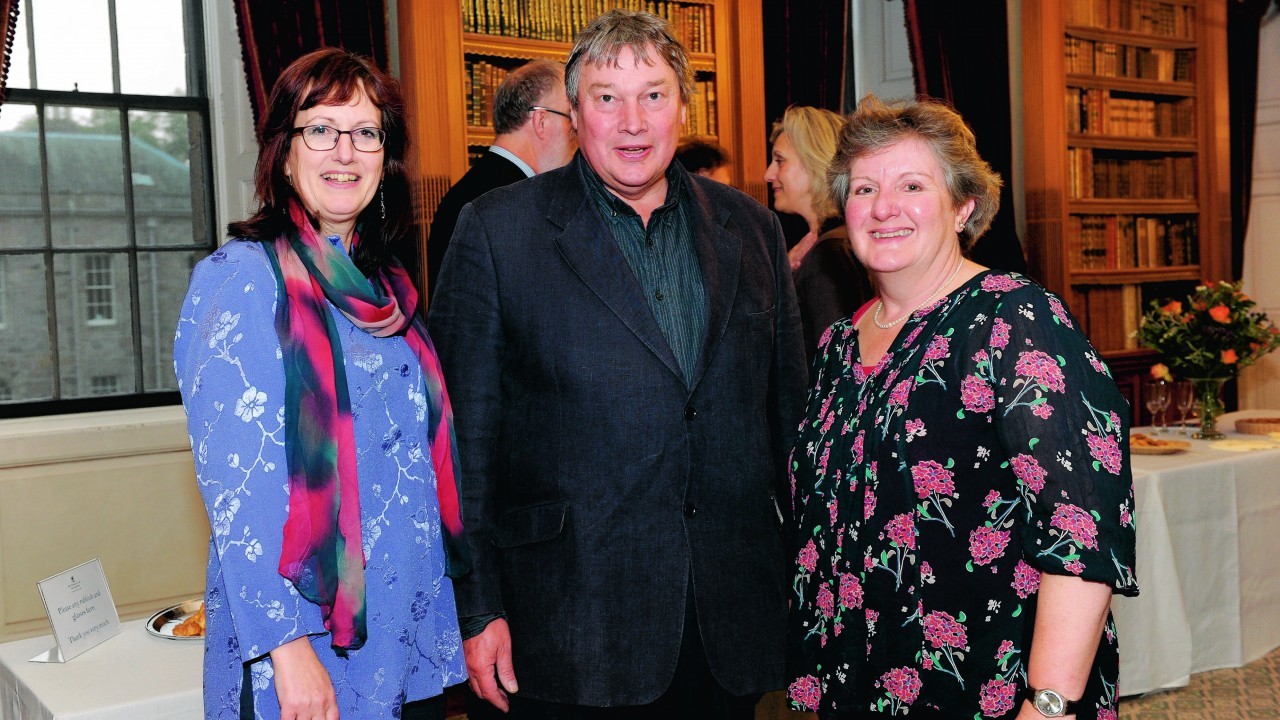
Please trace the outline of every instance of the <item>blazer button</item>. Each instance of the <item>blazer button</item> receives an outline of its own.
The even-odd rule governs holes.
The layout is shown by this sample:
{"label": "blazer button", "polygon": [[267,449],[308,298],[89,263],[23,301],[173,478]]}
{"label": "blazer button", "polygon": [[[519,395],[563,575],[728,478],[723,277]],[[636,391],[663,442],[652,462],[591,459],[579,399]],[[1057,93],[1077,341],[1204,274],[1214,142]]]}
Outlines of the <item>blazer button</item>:
{"label": "blazer button", "polygon": [[697,513],[697,508],[695,504],[691,502],[687,502],[684,506],[684,515],[688,518],[693,518]]}
{"label": "blazer button", "polygon": [[691,421],[697,417],[697,411],[691,404],[685,407],[684,418],[687,421]]}

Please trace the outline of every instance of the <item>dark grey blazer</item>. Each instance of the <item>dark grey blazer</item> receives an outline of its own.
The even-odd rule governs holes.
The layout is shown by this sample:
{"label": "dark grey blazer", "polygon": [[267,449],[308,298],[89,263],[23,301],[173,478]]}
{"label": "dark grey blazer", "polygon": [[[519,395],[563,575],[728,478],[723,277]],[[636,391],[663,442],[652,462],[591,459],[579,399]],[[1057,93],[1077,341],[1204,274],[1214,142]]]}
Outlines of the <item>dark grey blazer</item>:
{"label": "dark grey blazer", "polygon": [[434,296],[440,269],[461,210],[468,203],[493,189],[504,186],[526,179],[524,171],[508,158],[491,151],[486,151],[471,167],[446,193],[437,207],[430,228],[427,251],[428,289],[429,297]]}
{"label": "dark grey blazer", "polygon": [[464,521],[476,571],[455,584],[460,615],[507,612],[521,695],[537,699],[594,706],[646,704],[665,690],[675,670],[690,576],[702,637],[715,678],[734,695],[765,691],[783,686],[783,640],[790,572],[782,525],[789,525],[790,500],[783,464],[804,405],[805,370],[798,311],[781,231],[774,214],[736,189],[685,174],[695,199],[692,222],[706,292],[707,336],[692,387],[688,387],[629,266],[607,230],[582,181],[578,158],[566,167],[484,195],[463,210],[444,264],[428,321],[443,364],[458,434]]}

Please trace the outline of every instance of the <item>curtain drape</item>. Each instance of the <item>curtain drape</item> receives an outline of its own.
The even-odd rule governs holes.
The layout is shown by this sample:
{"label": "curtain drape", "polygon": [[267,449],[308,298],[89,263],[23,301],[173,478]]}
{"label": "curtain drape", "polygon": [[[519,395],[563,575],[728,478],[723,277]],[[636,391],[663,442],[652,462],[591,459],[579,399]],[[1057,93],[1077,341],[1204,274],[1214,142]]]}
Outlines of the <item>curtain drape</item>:
{"label": "curtain drape", "polygon": [[1012,140],[1006,2],[967,3],[926,0],[903,0],[916,92],[949,102],[964,118],[974,132],[979,153],[1004,180],[1000,209],[991,227],[970,252],[970,257],[977,262],[998,269],[1027,272],[1027,263],[1016,233],[1011,182]]}
{"label": "curtain drape", "polygon": [[763,24],[766,29],[764,42],[766,113],[770,124],[780,118],[787,107],[794,105],[814,106],[840,112],[844,93],[845,43],[848,26],[848,0],[765,0],[762,4]]}
{"label": "curtain drape", "polygon": [[254,0],[235,0],[237,22],[255,125],[259,122],[271,89],[279,75],[292,61],[313,50],[327,46],[340,47],[369,57],[381,68],[388,68],[388,50],[385,8],[382,0],[275,0],[265,3]]}
{"label": "curtain drape", "polygon": [[1232,254],[1232,278],[1239,278],[1243,275],[1244,246],[1251,200],[1257,93],[1260,32],[1261,22],[1273,0],[1229,0],[1227,16],[1227,44],[1230,147]]}
{"label": "curtain drape", "polygon": [[16,33],[21,0],[0,0],[0,105],[4,102],[7,89],[7,78],[10,66],[10,58]]}

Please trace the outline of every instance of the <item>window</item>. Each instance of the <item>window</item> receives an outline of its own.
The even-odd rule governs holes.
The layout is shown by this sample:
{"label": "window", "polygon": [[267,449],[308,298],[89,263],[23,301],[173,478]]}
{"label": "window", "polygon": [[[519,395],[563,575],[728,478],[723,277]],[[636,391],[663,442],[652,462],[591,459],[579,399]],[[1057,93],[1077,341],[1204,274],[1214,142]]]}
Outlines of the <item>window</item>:
{"label": "window", "polygon": [[89,324],[109,324],[115,322],[114,299],[114,283],[112,277],[111,256],[106,254],[87,254],[84,259],[85,316]]}
{"label": "window", "polygon": [[8,397],[0,416],[29,415],[177,402],[172,364],[172,339],[191,266],[214,247],[217,233],[213,215],[210,121],[200,0],[22,0],[11,61],[8,97],[0,114],[0,153],[6,179],[0,186],[0,367],[5,367]]}

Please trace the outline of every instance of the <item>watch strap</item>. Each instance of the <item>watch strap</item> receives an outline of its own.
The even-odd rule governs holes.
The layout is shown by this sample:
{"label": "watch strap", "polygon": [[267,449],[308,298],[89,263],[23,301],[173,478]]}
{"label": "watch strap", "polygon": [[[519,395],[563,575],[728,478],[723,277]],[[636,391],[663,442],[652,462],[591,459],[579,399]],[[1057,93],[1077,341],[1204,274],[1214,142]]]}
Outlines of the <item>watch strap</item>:
{"label": "watch strap", "polygon": [[[1080,704],[1080,700],[1069,700],[1060,692],[1053,690],[1053,692],[1063,699],[1064,707],[1061,716],[1077,714]],[[1029,684],[1024,688],[1023,699],[1035,706],[1035,695],[1042,689],[1033,688]]]}

